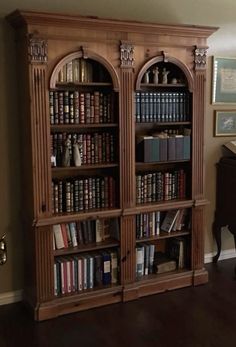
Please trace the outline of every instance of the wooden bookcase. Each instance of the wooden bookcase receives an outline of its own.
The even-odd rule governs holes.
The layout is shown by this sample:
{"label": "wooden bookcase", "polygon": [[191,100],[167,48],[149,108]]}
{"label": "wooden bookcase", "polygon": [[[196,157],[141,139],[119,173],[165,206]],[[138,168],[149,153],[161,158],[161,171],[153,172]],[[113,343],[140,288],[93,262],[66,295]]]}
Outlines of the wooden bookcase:
{"label": "wooden bookcase", "polygon": [[[35,320],[42,320],[73,312],[107,304],[136,299],[143,296],[178,288],[205,283],[209,279],[204,264],[204,208],[207,202],[204,196],[204,161],[203,157],[204,115],[207,39],[217,28],[197,26],[163,25],[57,14],[50,14],[27,11],[15,11],[6,18],[17,30],[17,56],[19,68],[22,146],[24,196],[22,200],[22,214],[24,218],[25,242],[25,278],[24,299],[33,310]],[[150,244],[153,251],[165,251],[170,239],[184,239],[185,262],[174,271],[158,274],[147,268],[141,276],[137,276],[138,249],[150,253]],[[62,249],[55,249],[55,225],[66,225],[66,239],[72,223],[77,227],[77,239],[80,227],[85,238],[96,221],[114,222],[120,233],[98,242],[94,238]],[[169,233],[158,230],[167,212],[172,210],[186,211],[188,220],[183,227]],[[160,159],[147,162],[139,156],[138,141],[138,137],[155,136],[154,155]],[[79,258],[85,258],[89,278],[93,283],[79,289],[76,262]],[[108,276],[111,266],[111,253],[116,254],[118,265],[117,279],[113,282],[108,278],[96,283],[96,271]],[[187,152],[187,157],[177,155],[177,139],[182,139],[188,136]],[[170,157],[170,138],[175,141],[176,157]],[[80,152],[81,165],[75,166],[75,144]],[[102,253],[102,262],[98,268],[95,258]],[[168,152],[161,153],[165,141]],[[63,280],[66,288],[61,289]]]}

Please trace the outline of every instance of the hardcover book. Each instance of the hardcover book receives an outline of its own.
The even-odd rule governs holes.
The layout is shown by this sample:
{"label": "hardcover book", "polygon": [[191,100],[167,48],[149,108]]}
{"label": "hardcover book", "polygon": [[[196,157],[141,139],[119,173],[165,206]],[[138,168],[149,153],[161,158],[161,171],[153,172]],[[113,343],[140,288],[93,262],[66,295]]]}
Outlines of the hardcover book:
{"label": "hardcover book", "polygon": [[176,261],[172,259],[169,258],[165,253],[161,252],[157,251],[159,252],[155,252],[154,256],[153,271],[155,273],[159,274],[167,272],[176,270]]}
{"label": "hardcover book", "polygon": [[161,225],[161,230],[166,232],[170,233],[177,217],[179,213],[179,210],[168,210]]}

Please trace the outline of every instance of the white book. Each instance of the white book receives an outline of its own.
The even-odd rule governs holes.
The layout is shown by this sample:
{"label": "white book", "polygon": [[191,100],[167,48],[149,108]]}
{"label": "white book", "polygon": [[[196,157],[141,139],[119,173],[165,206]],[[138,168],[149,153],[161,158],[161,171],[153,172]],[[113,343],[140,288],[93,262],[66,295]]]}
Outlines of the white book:
{"label": "white book", "polygon": [[138,246],[136,249],[136,276],[139,277],[143,276],[144,274],[144,247],[142,246]]}
{"label": "white book", "polygon": [[89,264],[89,287],[91,290],[94,286],[94,257],[92,256],[88,256]]}
{"label": "white book", "polygon": [[54,225],[53,226],[53,231],[55,243],[55,248],[57,249],[61,249],[65,247],[62,233],[61,226],[60,224],[56,224]]}

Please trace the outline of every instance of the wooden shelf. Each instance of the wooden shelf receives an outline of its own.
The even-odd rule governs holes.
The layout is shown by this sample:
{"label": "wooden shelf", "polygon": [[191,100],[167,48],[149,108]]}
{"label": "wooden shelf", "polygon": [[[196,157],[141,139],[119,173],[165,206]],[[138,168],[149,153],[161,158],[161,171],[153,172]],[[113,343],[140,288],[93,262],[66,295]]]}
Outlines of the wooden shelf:
{"label": "wooden shelf", "polygon": [[115,209],[96,209],[79,212],[70,213],[66,213],[55,215],[45,218],[41,218],[36,221],[35,225],[38,226],[43,226],[57,224],[75,222],[73,221],[85,220],[108,218],[113,218],[121,216],[121,209],[117,209],[113,208]]}
{"label": "wooden shelf", "polygon": [[158,83],[160,84],[148,83],[141,83],[140,86],[142,88],[172,88],[170,89],[175,88],[186,88],[187,86],[186,84],[178,83],[174,84],[168,83],[169,84],[164,84]]}
{"label": "wooden shelf", "polygon": [[169,233],[161,231],[160,230],[160,235],[153,236],[149,237],[139,238],[141,239],[136,239],[136,243],[139,243],[159,240],[160,239],[164,239],[177,237],[186,235],[190,235],[190,231],[182,230],[184,231],[172,231]]}
{"label": "wooden shelf", "polygon": [[62,88],[66,88],[68,90],[69,88],[84,87],[94,87],[112,87],[112,83],[110,82],[57,82],[56,85],[56,87],[60,89]]}
{"label": "wooden shelf", "polygon": [[142,128],[146,126],[146,127],[150,127],[154,126],[157,127],[175,126],[185,125],[189,125],[193,124],[189,121],[185,121],[165,122],[156,121],[156,122],[135,122],[136,128],[141,127],[143,127]]}
{"label": "wooden shelf", "polygon": [[115,163],[110,163],[108,164],[96,164],[86,165],[82,165],[78,167],[53,167],[52,170],[52,175],[53,177],[57,177],[57,175],[65,175],[69,176],[73,174],[73,175],[77,173],[79,174],[81,171],[90,170],[106,169],[113,168],[117,168],[119,164]]}
{"label": "wooden shelf", "polygon": [[85,130],[89,129],[90,130],[96,129],[96,130],[100,129],[102,130],[105,128],[116,128],[118,127],[118,123],[101,123],[97,124],[93,123],[94,124],[89,123],[89,124],[84,123],[82,124],[65,124],[51,125],[50,128],[52,132],[57,132],[72,131]]}
{"label": "wooden shelf", "polygon": [[169,164],[186,163],[190,162],[190,159],[186,160],[182,159],[184,160],[178,160],[166,161],[150,162],[136,162],[136,169],[146,168],[150,167],[154,165]]}
{"label": "wooden shelf", "polygon": [[152,203],[141,204],[137,205],[133,208],[128,208],[124,210],[123,211],[123,215],[129,216],[128,215],[143,213],[147,213],[157,211],[166,211],[170,209],[176,209],[189,208],[193,207],[195,201],[191,200],[182,200],[177,199],[173,200],[163,201]]}
{"label": "wooden shelf", "polygon": [[75,254],[83,252],[94,251],[100,250],[106,248],[111,248],[118,247],[120,242],[114,239],[108,239],[106,240],[98,243],[94,243],[79,245],[76,247],[72,247],[58,250],[54,250],[54,256],[63,256],[71,254]]}

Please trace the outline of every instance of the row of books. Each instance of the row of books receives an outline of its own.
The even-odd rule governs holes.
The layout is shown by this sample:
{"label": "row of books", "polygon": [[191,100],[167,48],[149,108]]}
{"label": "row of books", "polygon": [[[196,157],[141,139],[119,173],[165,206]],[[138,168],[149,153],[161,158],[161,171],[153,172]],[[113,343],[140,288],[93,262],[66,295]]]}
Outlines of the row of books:
{"label": "row of books", "polygon": [[52,180],[52,207],[53,213],[72,212],[77,212],[85,210],[104,208],[114,208],[115,204],[115,179],[111,176],[104,177],[74,178],[63,180]]}
{"label": "row of books", "polygon": [[165,212],[164,217],[161,224],[161,230],[169,233],[173,231],[181,231],[185,226],[186,230],[190,228],[190,222],[191,220],[190,215],[187,209],[172,209],[174,210],[169,210]]}
{"label": "row of books", "polygon": [[177,199],[184,199],[186,196],[186,175],[185,170],[181,169],[170,172],[155,172],[143,174],[136,175],[136,198],[137,204],[144,203],[155,202],[157,201]]}
{"label": "row of books", "polygon": [[159,274],[166,272],[173,271],[177,269],[183,269],[187,264],[187,251],[186,238],[181,237],[166,239],[165,251],[160,251],[156,250],[156,244],[146,243],[139,244],[136,248],[136,278],[140,279],[144,276],[154,273]]}
{"label": "row of books", "polygon": [[138,279],[145,275],[147,275],[153,273],[154,256],[155,250],[155,244],[147,243],[143,243],[145,244],[139,244],[136,248],[136,278]]}
{"label": "row of books", "polygon": [[173,231],[181,231],[185,227],[189,228],[191,226],[187,224],[187,217],[189,214],[187,209],[176,209],[174,210],[170,210],[162,212],[158,211],[147,213],[143,213],[136,215],[136,238],[138,239],[150,237],[159,235],[161,230],[169,233]]}
{"label": "row of books", "polygon": [[75,58],[63,66],[58,75],[57,83],[78,83],[83,82],[81,83],[102,82],[112,82],[108,72],[104,67],[104,66],[97,62],[93,60],[81,58]]}
{"label": "row of books", "polygon": [[118,282],[118,256],[117,251],[108,250],[102,252],[91,254],[93,253],[63,257],[56,257],[54,264],[54,292],[55,296],[73,293],[92,289],[97,286],[115,284]]}
{"label": "row of books", "polygon": [[190,160],[190,136],[186,136],[179,134],[168,135],[168,134],[161,133],[156,135],[150,136],[141,136],[137,138],[137,152],[136,156],[138,161],[147,162],[173,161],[182,160]]}
{"label": "row of books", "polygon": [[189,93],[185,92],[135,92],[136,109],[135,114],[136,122],[177,122],[190,121],[190,97]]}
{"label": "row of books", "polygon": [[58,81],[56,82],[62,83],[83,82],[87,83],[93,81],[93,66],[89,60],[81,58],[76,58],[65,64],[59,72],[58,77]]}
{"label": "row of books", "polygon": [[156,212],[144,213],[143,213],[136,215],[136,238],[139,239],[152,236],[156,236],[160,234],[160,211],[154,211]]}
{"label": "row of books", "polygon": [[70,166],[74,166],[75,162],[74,158],[75,152],[74,154],[76,144],[78,144],[79,151],[81,160],[81,165],[93,164],[106,163],[110,163],[114,161],[114,146],[115,139],[113,134],[106,132],[99,133],[88,133],[84,134],[74,133],[51,133],[51,159],[53,156],[52,165],[58,167],[63,166],[63,156],[67,147],[69,151],[69,156]]}
{"label": "row of books", "polygon": [[113,98],[113,94],[109,93],[104,93],[97,91],[92,92],[64,91],[49,91],[50,121],[51,125],[58,124],[89,124],[110,123],[114,122]]}
{"label": "row of books", "polygon": [[76,247],[80,245],[84,245],[94,243],[99,243],[108,239],[111,238],[119,239],[119,227],[117,219],[97,219],[95,220],[85,220],[76,222],[66,223],[57,224],[53,225],[54,249],[63,249],[72,247]]}

